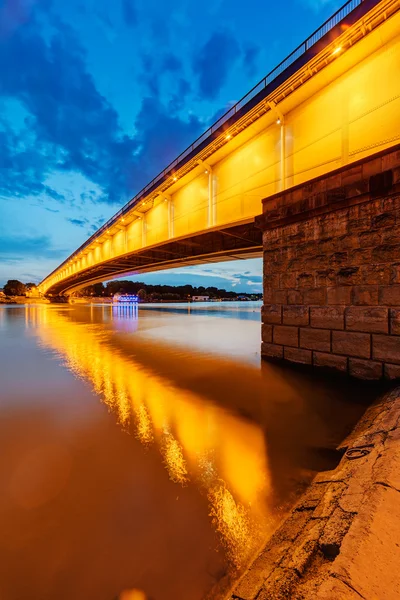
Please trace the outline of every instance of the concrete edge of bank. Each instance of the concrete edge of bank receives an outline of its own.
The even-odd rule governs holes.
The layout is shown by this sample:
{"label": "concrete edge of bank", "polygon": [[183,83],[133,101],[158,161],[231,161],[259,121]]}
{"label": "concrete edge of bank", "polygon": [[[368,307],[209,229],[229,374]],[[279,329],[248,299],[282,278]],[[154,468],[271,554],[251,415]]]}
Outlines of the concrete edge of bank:
{"label": "concrete edge of bank", "polygon": [[353,431],[338,448],[344,453],[336,470],[319,473],[282,524],[227,598],[234,600],[262,600],[299,599],[336,600],[400,598],[400,573],[398,567],[400,560],[400,387],[382,396],[368,409]]}

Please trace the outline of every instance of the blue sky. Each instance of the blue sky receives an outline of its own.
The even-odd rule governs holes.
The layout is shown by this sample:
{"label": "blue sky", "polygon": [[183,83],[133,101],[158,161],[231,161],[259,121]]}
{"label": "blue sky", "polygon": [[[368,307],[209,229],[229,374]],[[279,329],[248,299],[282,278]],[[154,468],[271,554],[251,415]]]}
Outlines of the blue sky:
{"label": "blue sky", "polygon": [[[343,3],[336,0],[283,0],[276,2],[261,0],[215,0],[205,3],[186,0],[0,0],[0,286],[9,278],[38,282],[53,269],[223,113]],[[209,265],[140,276],[141,280],[161,283],[211,285],[239,290],[261,291],[261,259]]]}

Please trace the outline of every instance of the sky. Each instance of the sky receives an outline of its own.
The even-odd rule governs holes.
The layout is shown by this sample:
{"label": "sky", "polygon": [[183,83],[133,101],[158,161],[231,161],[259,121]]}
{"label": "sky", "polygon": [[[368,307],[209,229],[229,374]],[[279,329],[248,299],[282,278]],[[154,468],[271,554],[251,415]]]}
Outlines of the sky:
{"label": "sky", "polygon": [[[336,0],[282,0],[276,3],[259,0],[215,0],[201,3],[188,0],[0,0],[0,287],[10,278],[37,283],[53,270],[221,115],[344,3]],[[140,275],[136,278],[149,283],[209,285],[242,291],[261,291],[262,271],[261,258]]]}

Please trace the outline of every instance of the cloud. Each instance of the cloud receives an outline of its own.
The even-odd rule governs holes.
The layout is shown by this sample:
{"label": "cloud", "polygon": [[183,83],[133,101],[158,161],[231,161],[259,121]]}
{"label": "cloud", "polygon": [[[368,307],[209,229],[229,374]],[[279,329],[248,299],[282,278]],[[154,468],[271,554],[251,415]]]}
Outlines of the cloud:
{"label": "cloud", "polygon": [[[54,200],[62,202],[65,198],[55,190],[44,183],[49,165],[52,161],[46,150],[32,131],[29,135],[30,140],[26,129],[17,136],[3,119],[0,119],[0,196],[22,197],[30,195],[39,196],[47,196]],[[1,52],[0,54],[0,72],[1,70]]]}
{"label": "cloud", "polygon": [[98,91],[85,65],[85,54],[69,27],[59,22],[52,23],[57,32],[47,43],[41,35],[38,23],[31,22],[19,28],[12,36],[0,41],[1,96],[17,99],[28,113],[24,135],[17,135],[9,129],[2,128],[2,160],[8,172],[2,177],[0,193],[12,195],[12,185],[6,181],[15,181],[22,175],[19,193],[46,194],[59,200],[55,191],[43,185],[44,177],[53,170],[78,171],[104,190],[104,199],[109,202],[121,202],[128,194],[127,176],[129,165],[138,149],[134,139],[124,134],[120,128],[116,111]]}
{"label": "cloud", "polygon": [[94,190],[90,190],[87,192],[82,192],[80,195],[80,199],[83,204],[87,203],[88,202],[95,203],[98,199],[98,193]]}
{"label": "cloud", "polygon": [[[144,103],[148,103],[148,98],[159,104],[159,112],[163,111],[167,115],[177,117],[180,111],[187,106],[188,97],[192,90],[192,86],[185,76],[184,67],[180,59],[169,50],[165,53],[143,53],[141,57],[141,71],[139,77],[139,81],[145,87]],[[141,113],[140,118],[136,118],[135,125],[135,129],[140,133],[143,115]],[[171,155],[168,161],[169,163],[176,157]],[[142,158],[139,152],[138,159]],[[171,130],[171,136],[175,134]],[[179,118],[182,123],[186,122]],[[181,150],[185,149],[181,145]]]}
{"label": "cloud", "polygon": [[143,186],[150,181],[192,142],[201,133],[204,128],[203,124],[194,116],[189,116],[187,122],[181,119],[162,104],[156,97],[148,96],[143,101],[135,122],[137,133],[137,141],[141,148],[131,166],[130,175],[132,186],[134,182]]}
{"label": "cloud", "polygon": [[202,285],[206,286],[215,285],[219,287],[224,285],[226,289],[237,288],[245,291],[250,285],[254,292],[262,292],[262,275],[258,274],[262,271],[262,264],[260,259],[254,259],[251,262],[254,270],[241,273],[235,269],[242,266],[242,262],[233,261],[229,263],[223,263],[212,268],[199,266],[188,267],[175,269],[168,272],[168,277],[173,277],[180,280],[180,283],[187,283],[198,282],[194,285]]}
{"label": "cloud", "polygon": [[176,56],[171,53],[167,53],[167,54],[163,56],[162,63],[162,67],[164,71],[174,72],[178,72],[182,69],[182,65],[180,61]]}
{"label": "cloud", "polygon": [[197,271],[192,271],[187,268],[186,269],[163,271],[156,273],[151,273],[141,274],[130,278],[151,284],[184,285],[188,285],[208,287],[216,287],[220,289],[232,290],[245,292],[258,293],[262,291],[261,284],[250,287],[247,285],[247,281],[239,282],[231,281],[225,274],[222,267],[220,273],[206,273],[202,270]]}
{"label": "cloud", "polygon": [[17,262],[25,260],[26,257],[59,259],[66,256],[66,250],[62,249],[54,248],[52,241],[49,236],[34,236],[30,237],[2,235],[0,237],[0,260],[7,262]]}
{"label": "cloud", "polygon": [[83,219],[67,218],[66,220],[72,224],[77,226],[80,227],[86,227],[88,223],[88,221],[87,219]]}
{"label": "cloud", "polygon": [[30,206],[35,206],[45,210],[48,212],[54,213],[58,213],[61,211],[58,209],[53,209],[49,207],[43,205],[43,199],[41,198],[38,203],[31,203]]}
{"label": "cloud", "polygon": [[37,274],[31,273],[22,273],[18,276],[23,278],[21,279],[26,282],[35,283],[39,283],[39,280]]}
{"label": "cloud", "polygon": [[254,44],[248,44],[243,51],[243,64],[246,72],[249,77],[254,77],[257,72],[257,60],[259,56],[260,52],[260,48]]}
{"label": "cloud", "polygon": [[3,0],[0,6],[0,39],[11,35],[16,28],[27,20],[29,17],[34,0]]}
{"label": "cloud", "polygon": [[137,22],[137,13],[135,5],[133,0],[121,0],[122,4],[122,10],[123,18],[126,24],[130,27],[136,26]]}
{"label": "cloud", "polygon": [[198,80],[198,85],[200,94],[203,98],[210,99],[215,99],[225,83],[229,73],[240,55],[240,47],[233,34],[221,31],[219,32],[214,32],[197,54],[193,60],[193,70]]}
{"label": "cloud", "polygon": [[316,12],[318,12],[322,10],[326,7],[339,8],[343,3],[342,1],[334,0],[301,0],[303,5],[304,4],[312,9]]}
{"label": "cloud", "polygon": [[[144,57],[143,70],[150,74],[147,80],[149,88],[133,125],[135,136],[128,135],[121,129],[117,112],[97,88],[86,66],[86,55],[71,28],[53,17],[51,25],[56,34],[45,37],[38,21],[32,20],[17,29],[11,37],[0,40],[0,69],[1,75],[0,98],[17,102],[26,115],[18,134],[7,123],[5,116],[0,120],[0,195],[7,197],[24,196],[49,197],[59,202],[72,202],[68,195],[64,196],[45,183],[56,173],[80,174],[99,189],[101,193],[85,192],[80,195],[81,202],[103,202],[120,205],[127,201],[195,139],[205,127],[193,115],[182,119],[178,114],[191,87],[183,76],[175,77],[183,69],[178,58],[170,52],[164,53],[156,61],[151,57]],[[161,83],[153,75],[158,63],[175,76],[162,101],[160,97]]]}
{"label": "cloud", "polygon": [[80,228],[88,228],[87,235],[90,236],[104,223],[104,217],[100,216],[92,222],[86,218],[66,218],[66,221]]}
{"label": "cloud", "polygon": [[90,236],[98,230],[101,225],[105,222],[105,219],[102,215],[96,219],[91,223],[89,223],[89,229],[87,234]]}

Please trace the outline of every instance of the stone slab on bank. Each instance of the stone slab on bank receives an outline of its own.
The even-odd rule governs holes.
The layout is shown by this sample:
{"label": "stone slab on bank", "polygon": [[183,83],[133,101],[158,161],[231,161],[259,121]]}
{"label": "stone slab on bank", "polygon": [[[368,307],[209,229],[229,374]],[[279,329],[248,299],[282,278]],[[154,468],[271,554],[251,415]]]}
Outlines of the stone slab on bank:
{"label": "stone slab on bank", "polygon": [[397,600],[400,595],[400,387],[385,395],[370,407],[353,431],[339,448],[344,453],[336,470],[319,473],[309,488],[227,598],[231,600],[360,600]]}

